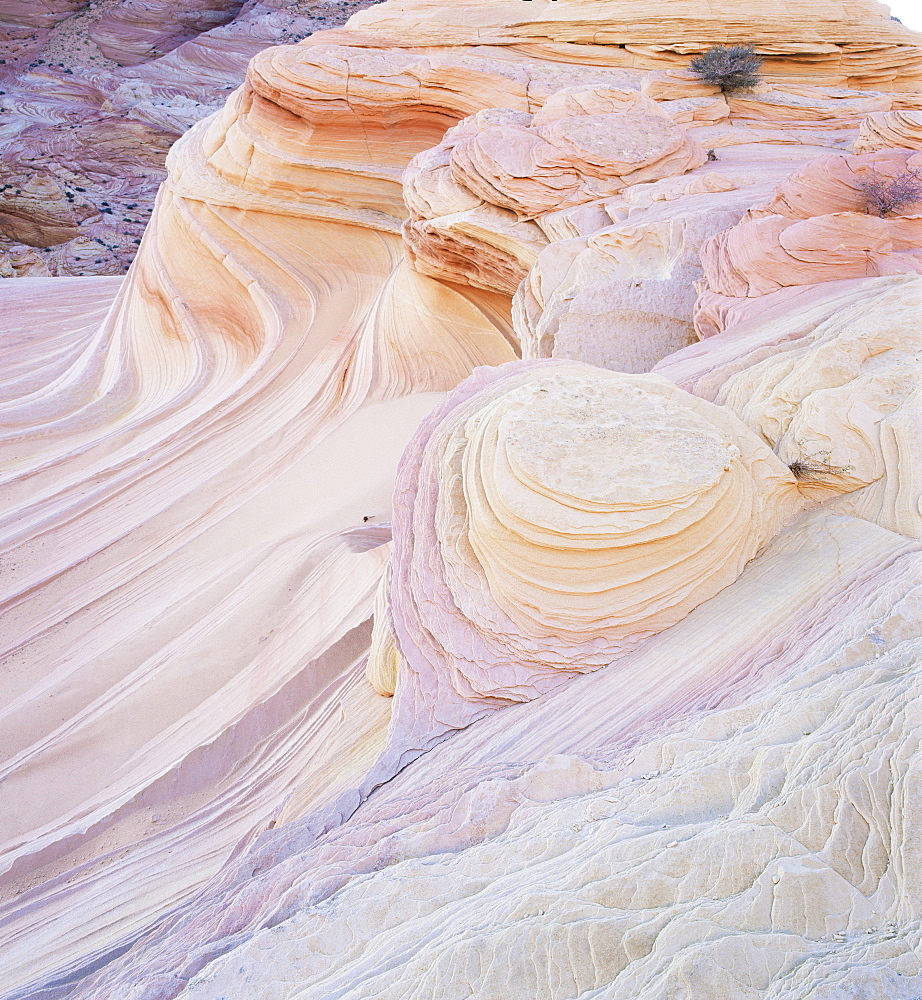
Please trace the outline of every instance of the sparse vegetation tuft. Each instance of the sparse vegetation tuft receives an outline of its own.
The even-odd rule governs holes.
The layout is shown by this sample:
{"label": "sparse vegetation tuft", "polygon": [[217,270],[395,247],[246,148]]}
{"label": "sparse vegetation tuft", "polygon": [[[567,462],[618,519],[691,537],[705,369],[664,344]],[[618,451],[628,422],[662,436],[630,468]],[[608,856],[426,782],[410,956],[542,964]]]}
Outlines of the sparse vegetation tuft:
{"label": "sparse vegetation tuft", "polygon": [[907,169],[892,177],[886,177],[872,170],[860,183],[860,187],[866,198],[868,213],[882,217],[909,207],[922,201],[922,175],[914,171]]}
{"label": "sparse vegetation tuft", "polygon": [[713,86],[717,86],[724,92],[752,89],[761,81],[762,58],[756,54],[753,45],[739,45],[729,46],[715,45],[690,61],[689,67],[701,80]]}
{"label": "sparse vegetation tuft", "polygon": [[826,476],[838,476],[852,470],[850,466],[838,467],[823,461],[796,460],[788,465],[795,478],[800,482],[819,482]]}

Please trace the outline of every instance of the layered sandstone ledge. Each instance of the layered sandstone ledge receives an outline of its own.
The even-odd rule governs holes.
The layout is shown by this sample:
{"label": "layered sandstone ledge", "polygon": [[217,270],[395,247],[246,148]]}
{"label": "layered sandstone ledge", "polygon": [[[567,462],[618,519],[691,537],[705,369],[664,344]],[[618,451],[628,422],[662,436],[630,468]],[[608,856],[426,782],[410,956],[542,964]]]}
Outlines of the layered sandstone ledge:
{"label": "layered sandstone ledge", "polygon": [[[783,33],[754,10],[724,27],[772,51],[766,85],[727,100],[680,68],[717,30],[677,2],[662,50],[645,41],[633,5],[608,3],[389,3],[336,31],[259,52],[223,108],[173,145],[152,220],[128,277],[23,278],[0,285],[6,328],[2,349],[4,759],[2,995],[7,999],[386,998],[792,1000],[921,994],[918,784],[920,507],[918,217],[910,205],[879,218],[860,197],[862,176],[913,170],[920,146],[909,37],[873,4],[793,5]],[[40,219],[41,188],[16,222],[81,227],[82,202]]]}
{"label": "layered sandstone ledge", "polygon": [[266,46],[296,41],[317,30],[341,23],[372,0],[219,0],[206,4],[172,0],[140,3],[134,0],[51,0],[41,3],[0,2],[0,277],[122,275],[131,263],[151,213],[157,189],[165,176],[164,161],[168,149],[186,130],[218,109],[243,79],[249,59]]}

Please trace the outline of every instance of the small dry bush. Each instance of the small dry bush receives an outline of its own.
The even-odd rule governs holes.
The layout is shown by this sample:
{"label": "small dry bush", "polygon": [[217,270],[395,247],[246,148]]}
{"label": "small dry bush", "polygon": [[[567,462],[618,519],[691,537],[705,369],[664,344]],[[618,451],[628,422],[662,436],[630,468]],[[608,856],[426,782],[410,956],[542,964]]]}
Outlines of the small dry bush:
{"label": "small dry bush", "polygon": [[909,207],[922,201],[922,175],[914,171],[907,169],[892,177],[886,177],[873,170],[859,185],[866,198],[868,212],[882,217]]}
{"label": "small dry bush", "polygon": [[701,80],[726,92],[754,88],[761,80],[762,58],[756,54],[753,45],[739,45],[729,46],[715,45],[690,61],[689,67]]}

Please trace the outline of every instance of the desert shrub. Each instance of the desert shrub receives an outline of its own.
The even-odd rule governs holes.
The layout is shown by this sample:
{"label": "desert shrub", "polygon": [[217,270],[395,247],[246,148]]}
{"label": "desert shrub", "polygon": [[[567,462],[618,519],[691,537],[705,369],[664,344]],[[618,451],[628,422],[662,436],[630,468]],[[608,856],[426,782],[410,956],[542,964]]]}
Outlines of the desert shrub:
{"label": "desert shrub", "polygon": [[922,201],[922,175],[914,171],[907,169],[892,177],[886,177],[872,170],[860,183],[860,187],[866,198],[868,212],[883,217],[891,213],[899,211]]}
{"label": "desert shrub", "polygon": [[809,483],[821,481],[824,476],[839,476],[854,470],[852,466],[835,466],[822,459],[799,459],[789,464],[789,468],[796,479],[801,482]]}
{"label": "desert shrub", "polygon": [[728,46],[716,45],[708,48],[705,52],[691,60],[689,67],[701,80],[726,92],[753,88],[761,81],[762,58],[756,54],[753,45],[740,45]]}

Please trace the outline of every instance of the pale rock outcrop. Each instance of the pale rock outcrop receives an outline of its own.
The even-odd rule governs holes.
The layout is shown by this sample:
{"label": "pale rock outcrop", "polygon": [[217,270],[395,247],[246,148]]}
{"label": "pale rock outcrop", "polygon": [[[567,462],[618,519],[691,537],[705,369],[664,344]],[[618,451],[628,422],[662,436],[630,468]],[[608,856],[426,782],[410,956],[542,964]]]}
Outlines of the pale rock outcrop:
{"label": "pale rock outcrop", "polygon": [[[565,677],[609,665],[731,583],[754,554],[801,506],[791,471],[729,413],[675,389],[659,377],[624,375],[562,362],[520,362],[494,370],[482,369],[465,382],[424,422],[402,461],[395,489],[394,546],[386,611],[400,659],[395,723],[401,735],[429,741],[446,726],[462,727],[488,708],[532,698],[558,686]],[[392,668],[372,660],[368,669],[379,685]],[[379,655],[389,661],[394,652],[382,636]]]}
{"label": "pale rock outcrop", "polygon": [[571,210],[548,214],[537,221],[554,241],[541,255],[517,290],[513,305],[514,325],[525,357],[565,357],[620,371],[643,372],[673,352],[691,344],[704,328],[704,303],[717,298],[708,291],[699,297],[695,285],[704,277],[701,248],[742,220],[753,203],[770,202],[779,183],[803,164],[816,161],[816,150],[790,150],[753,161],[751,150],[738,156],[728,152],[687,174],[627,188],[614,197]]}
{"label": "pale rock outcrop", "polygon": [[733,410],[799,474],[801,491],[836,508],[910,536],[922,538],[922,419],[922,378],[920,372],[922,341],[918,320],[922,307],[922,278],[916,274],[837,283],[825,296],[790,302],[777,315],[739,325],[661,363],[655,370],[697,395]]}
{"label": "pale rock outcrop", "polygon": [[549,696],[493,714],[438,746],[381,788],[343,826],[319,835],[304,822],[271,831],[161,934],[143,941],[74,990],[74,1000],[214,1000],[244,991],[255,1000],[434,996],[526,1000],[587,994],[614,1000],[684,995],[693,1000],[791,1000],[859,991],[911,1000],[922,984],[918,955],[917,764],[920,552],[918,543],[854,519],[815,510],[781,533],[728,588],[612,668],[584,675]]}
{"label": "pale rock outcrop", "polygon": [[[689,176],[681,186],[667,182],[639,186],[604,204],[608,223],[589,236],[555,242],[544,251],[517,290],[514,300],[514,321],[525,358],[554,357],[572,358],[615,370],[636,373],[649,371],[657,361],[694,341],[695,282],[702,274],[698,251],[706,239],[739,221],[748,200],[731,175],[716,171]],[[625,216],[624,222],[609,224],[618,216]]]}

